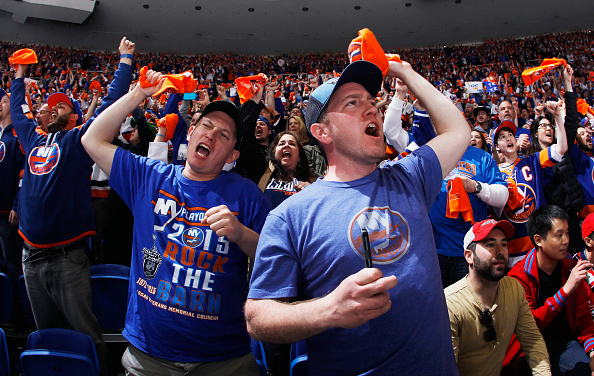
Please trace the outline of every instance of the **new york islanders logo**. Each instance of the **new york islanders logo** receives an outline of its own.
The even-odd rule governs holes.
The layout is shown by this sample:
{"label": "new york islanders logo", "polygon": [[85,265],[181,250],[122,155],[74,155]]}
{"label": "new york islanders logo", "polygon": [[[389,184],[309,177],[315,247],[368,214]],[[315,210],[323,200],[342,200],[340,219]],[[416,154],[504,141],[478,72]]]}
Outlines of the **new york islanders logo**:
{"label": "new york islanders logo", "polygon": [[47,147],[43,146],[37,147],[32,150],[29,156],[28,161],[29,168],[32,174],[39,175],[46,174],[50,172],[55,168],[59,161],[60,157],[60,149],[57,144],[53,144]]}
{"label": "new york islanders logo", "polygon": [[195,248],[201,245],[204,239],[204,235],[203,231],[199,228],[195,227],[192,227],[185,230],[182,235],[182,240],[185,245],[192,248]]}
{"label": "new york islanders logo", "polygon": [[371,253],[374,263],[381,264],[387,264],[395,262],[399,259],[408,251],[410,244],[410,229],[408,223],[398,212],[394,211],[387,207],[372,207],[363,210],[354,216],[348,228],[349,234],[349,241],[354,252],[364,258],[361,230],[364,228],[368,229],[371,248]]}
{"label": "new york islanders logo", "polygon": [[6,148],[4,143],[0,141],[0,162],[2,162],[6,153]]}
{"label": "new york islanders logo", "polygon": [[527,222],[528,218],[536,209],[536,197],[535,193],[532,188],[528,185],[521,183],[517,183],[517,190],[521,197],[520,203],[518,207],[513,209],[508,206],[504,208],[505,215],[509,220],[515,223],[523,223]]}

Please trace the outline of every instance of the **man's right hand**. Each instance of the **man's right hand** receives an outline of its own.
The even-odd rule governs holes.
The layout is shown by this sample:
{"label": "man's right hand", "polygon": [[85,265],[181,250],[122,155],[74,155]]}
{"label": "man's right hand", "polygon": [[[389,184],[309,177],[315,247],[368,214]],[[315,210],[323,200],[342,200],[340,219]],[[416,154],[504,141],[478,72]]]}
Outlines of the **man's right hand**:
{"label": "man's right hand", "polygon": [[570,275],[567,281],[563,287],[564,292],[568,295],[571,295],[577,288],[579,284],[587,278],[587,273],[588,269],[594,267],[594,265],[588,261],[584,260],[580,260],[571,271]]}
{"label": "man's right hand", "polygon": [[361,325],[387,312],[391,306],[390,294],[386,291],[395,287],[398,282],[395,276],[384,277],[381,271],[376,268],[365,268],[343,280],[338,287],[323,299],[327,299],[330,316],[328,327],[354,328]]}

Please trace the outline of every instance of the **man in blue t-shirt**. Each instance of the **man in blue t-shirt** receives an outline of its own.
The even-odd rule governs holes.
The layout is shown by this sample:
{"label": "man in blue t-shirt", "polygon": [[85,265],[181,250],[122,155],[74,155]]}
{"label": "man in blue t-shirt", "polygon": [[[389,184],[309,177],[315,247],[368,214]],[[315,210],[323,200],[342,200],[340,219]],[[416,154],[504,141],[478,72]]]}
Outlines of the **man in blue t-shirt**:
{"label": "man in blue t-shirt", "polygon": [[[365,61],[358,61],[349,65],[338,78],[331,79],[316,89],[309,98],[306,123],[309,131],[317,140],[328,159],[328,173],[299,194],[286,200],[269,214],[260,238],[248,299],[245,308],[248,330],[254,339],[277,343],[288,343],[306,340],[309,373],[347,375],[365,374],[394,375],[430,374],[457,375],[457,370],[451,342],[447,310],[439,276],[439,267],[428,212],[441,187],[441,181],[454,167],[468,145],[469,129],[459,110],[406,63],[390,62],[388,76],[400,78],[424,105],[433,119],[438,136],[402,160],[379,169],[376,164],[385,158],[383,123],[374,99],[381,86],[382,72],[375,64]],[[365,234],[369,234],[369,256],[364,260]],[[377,268],[364,268],[370,259]]]}
{"label": "man in blue t-shirt", "polygon": [[202,375],[259,375],[259,369],[251,352],[242,309],[247,289],[248,256],[254,258],[260,231],[271,206],[256,185],[236,174],[222,171],[224,164],[234,162],[239,155],[241,124],[238,109],[230,101],[215,101],[206,106],[197,123],[187,131],[188,150],[186,166],[176,166],[134,155],[111,144],[122,120],[143,101],[162,86],[162,74],[148,70],[146,88],[139,85],[99,117],[83,138],[83,145],[93,159],[110,177],[110,185],[122,198],[134,213],[133,247],[128,306],[124,335],[130,344],[121,361],[128,373],[136,375],[149,374],[185,375],[191,372]]}

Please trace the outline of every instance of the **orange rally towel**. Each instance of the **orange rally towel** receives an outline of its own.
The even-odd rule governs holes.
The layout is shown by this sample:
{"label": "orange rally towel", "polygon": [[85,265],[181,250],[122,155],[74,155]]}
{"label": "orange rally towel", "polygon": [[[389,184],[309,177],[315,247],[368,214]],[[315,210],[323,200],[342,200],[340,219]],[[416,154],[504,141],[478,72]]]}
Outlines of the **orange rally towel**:
{"label": "orange rally towel", "polygon": [[386,76],[389,68],[389,61],[401,62],[399,55],[393,54],[385,54],[382,48],[372,32],[369,29],[365,28],[358,32],[358,36],[352,40],[348,48],[349,63],[360,60],[372,62],[380,68],[384,77]]}
{"label": "orange rally towel", "polygon": [[446,217],[456,219],[461,214],[465,222],[469,222],[474,225],[473,210],[467,193],[465,192],[462,178],[458,177],[449,181],[447,186],[448,197],[446,211]]}
{"label": "orange rally towel", "polygon": [[[154,98],[166,91],[172,91],[178,93],[189,93],[194,91],[197,86],[197,82],[190,71],[179,74],[173,74],[163,75],[158,82],[164,81],[164,82],[160,90],[153,94]],[[148,70],[147,66],[141,67],[139,82],[142,88],[159,85],[157,84],[159,83],[151,84],[146,81],[146,74]]]}
{"label": "orange rally towel", "polygon": [[511,179],[507,179],[507,183],[509,194],[508,200],[506,206],[513,210],[518,208],[522,203],[524,199],[524,198],[519,192],[517,189],[517,186],[515,181]]}
{"label": "orange rally towel", "polygon": [[9,58],[9,64],[33,64],[38,62],[37,55],[33,50],[29,49],[20,49],[12,54]]}
{"label": "orange rally towel", "polygon": [[168,141],[172,139],[175,130],[178,122],[179,118],[177,114],[173,113],[174,114],[168,114],[164,117],[160,119],[159,119],[157,127],[165,127],[167,128],[167,132],[165,136],[165,141]]}
{"label": "orange rally towel", "polygon": [[239,96],[241,105],[243,104],[253,97],[256,93],[258,89],[256,84],[266,84],[268,81],[268,77],[262,73],[257,74],[259,75],[240,77],[235,80],[235,83],[237,87],[237,92]]}
{"label": "orange rally towel", "polygon": [[577,100],[577,104],[578,112],[582,114],[582,115],[586,115],[588,112],[593,115],[594,115],[594,111],[588,104],[585,100],[580,98],[580,99]]}
{"label": "orange rally towel", "polygon": [[101,92],[101,85],[98,81],[94,80],[90,82],[89,87],[89,91],[96,90],[98,91],[96,92]]}
{"label": "orange rally towel", "polygon": [[527,69],[522,72],[522,78],[526,86],[530,85],[534,83],[540,79],[543,75],[555,68],[561,65],[567,66],[567,62],[563,59],[553,58],[544,59],[542,65],[532,68]]}

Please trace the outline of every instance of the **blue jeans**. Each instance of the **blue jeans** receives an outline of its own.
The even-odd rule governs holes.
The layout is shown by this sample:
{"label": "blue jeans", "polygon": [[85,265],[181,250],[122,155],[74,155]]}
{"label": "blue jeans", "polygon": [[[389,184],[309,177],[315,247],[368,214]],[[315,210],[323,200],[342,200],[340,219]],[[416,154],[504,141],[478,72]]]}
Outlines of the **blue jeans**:
{"label": "blue jeans", "polygon": [[[584,347],[576,340],[568,342],[565,352],[562,352],[557,360],[554,355],[551,358],[552,375],[559,374],[565,376],[580,376],[578,375],[591,376],[591,371],[589,365],[590,360],[585,351]],[[557,372],[555,363],[558,363],[558,373]]]}
{"label": "blue jeans", "polygon": [[469,271],[469,267],[464,257],[460,257],[446,256],[438,254],[439,263],[443,288],[445,288],[461,279],[467,275]]}
{"label": "blue jeans", "polygon": [[10,214],[6,213],[4,214],[0,214],[0,246],[1,256],[16,267],[20,267],[21,261],[21,253],[23,241],[18,231],[18,226],[12,226],[8,220]]}
{"label": "blue jeans", "polygon": [[[29,296],[36,325],[38,329],[57,328],[67,325],[73,329],[89,335],[95,343],[103,374],[107,371],[107,349],[102,337],[100,326],[92,310],[92,295],[90,281],[90,265],[87,255],[88,245],[54,257],[31,262],[23,262],[23,269],[27,291]],[[27,260],[30,252],[23,248],[23,260]]]}

